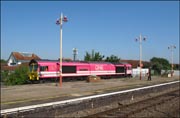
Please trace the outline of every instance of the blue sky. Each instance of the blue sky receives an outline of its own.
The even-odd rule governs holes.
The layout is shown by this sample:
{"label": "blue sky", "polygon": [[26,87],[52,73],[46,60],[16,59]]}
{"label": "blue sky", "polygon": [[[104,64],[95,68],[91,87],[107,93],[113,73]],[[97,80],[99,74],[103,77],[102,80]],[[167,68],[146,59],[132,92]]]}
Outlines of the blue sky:
{"label": "blue sky", "polygon": [[73,58],[72,51],[73,47],[78,49],[78,54],[77,58],[83,60],[86,51],[91,52],[92,49],[106,56],[115,55],[123,59],[128,59],[139,60],[139,43],[134,41],[140,34],[147,37],[147,41],[142,42],[142,59],[148,61],[153,57],[161,57],[170,60],[171,54],[167,47],[173,44],[177,47],[174,51],[174,62],[179,64],[179,1],[174,1],[170,2],[166,1],[147,1],[149,2],[141,1],[129,2],[121,1],[66,1],[68,2],[62,1],[61,2],[55,1],[41,1],[37,2],[33,1],[23,2],[24,1],[14,2],[10,1],[6,2],[4,0],[1,4],[1,59],[7,59],[12,51],[23,52],[32,52],[44,59],[55,59],[59,58],[60,36],[60,27],[55,24],[57,18],[59,18],[61,12],[68,17],[69,21],[63,24],[63,57],[68,58]]}

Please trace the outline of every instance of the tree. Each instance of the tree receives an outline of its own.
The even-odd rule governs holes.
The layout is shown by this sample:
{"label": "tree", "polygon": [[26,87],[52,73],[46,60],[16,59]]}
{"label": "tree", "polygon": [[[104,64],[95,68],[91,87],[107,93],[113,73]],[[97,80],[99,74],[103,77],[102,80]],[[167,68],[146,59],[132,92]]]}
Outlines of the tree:
{"label": "tree", "polygon": [[169,61],[163,58],[152,57],[154,58],[150,59],[150,60],[152,67],[152,68],[155,72],[155,74],[160,74],[162,69],[167,70],[171,69],[170,68],[170,66]]}
{"label": "tree", "polygon": [[6,63],[6,60],[2,59],[1,58],[1,63]]}
{"label": "tree", "polygon": [[104,55],[102,55],[98,52],[95,52],[93,49],[91,54],[88,52],[87,51],[85,57],[84,55],[84,60],[87,61],[102,61],[104,57]]}
{"label": "tree", "polygon": [[150,64],[152,63],[148,62],[143,61],[142,64],[143,62],[143,68],[148,68],[152,65]]}
{"label": "tree", "polygon": [[87,51],[86,54],[84,58],[85,61],[90,61],[91,60],[91,56]]}
{"label": "tree", "polygon": [[119,62],[120,58],[118,56],[112,55],[110,57],[106,57],[105,61],[108,62]]}

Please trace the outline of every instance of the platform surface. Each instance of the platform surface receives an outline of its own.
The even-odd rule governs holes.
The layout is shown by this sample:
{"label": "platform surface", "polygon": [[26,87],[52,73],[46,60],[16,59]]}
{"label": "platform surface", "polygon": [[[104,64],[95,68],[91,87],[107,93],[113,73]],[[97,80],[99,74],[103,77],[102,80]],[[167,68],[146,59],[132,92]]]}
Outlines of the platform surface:
{"label": "platform surface", "polygon": [[130,89],[145,86],[157,84],[174,81],[179,80],[178,76],[170,78],[162,77],[157,77],[153,76],[151,81],[147,81],[147,77],[143,77],[141,80],[137,77],[138,78],[123,78],[107,79],[103,79],[99,82],[87,83],[89,82],[83,81],[63,82],[62,87],[59,87],[59,85],[56,86],[56,83],[52,83],[34,84],[23,85],[13,86],[2,86],[1,89],[1,109],[13,108],[18,107],[36,104],[51,102],[65,100],[69,99],[74,98],[92,95],[110,92],[115,91]]}

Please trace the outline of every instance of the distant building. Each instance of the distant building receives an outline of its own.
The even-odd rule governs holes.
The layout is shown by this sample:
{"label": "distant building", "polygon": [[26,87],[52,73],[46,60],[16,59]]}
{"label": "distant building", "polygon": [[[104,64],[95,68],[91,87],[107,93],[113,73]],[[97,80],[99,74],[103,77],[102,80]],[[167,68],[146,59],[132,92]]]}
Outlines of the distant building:
{"label": "distant building", "polygon": [[12,52],[9,57],[7,61],[7,65],[10,66],[15,66],[20,65],[20,64],[29,62],[31,59],[34,59],[38,60],[41,58],[39,57],[35,54],[34,53],[20,52]]}
{"label": "distant building", "polygon": [[[138,68],[139,66],[139,60],[120,60],[120,62],[124,62],[128,63],[132,65],[132,68]],[[143,67],[144,68],[145,67],[146,68],[150,66],[150,62],[144,61],[142,61]]]}

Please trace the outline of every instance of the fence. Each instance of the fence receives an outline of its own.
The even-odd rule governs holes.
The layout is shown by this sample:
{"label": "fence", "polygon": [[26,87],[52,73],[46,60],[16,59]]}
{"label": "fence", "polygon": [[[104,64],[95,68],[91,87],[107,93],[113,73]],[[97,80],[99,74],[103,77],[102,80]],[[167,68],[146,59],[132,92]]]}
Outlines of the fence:
{"label": "fence", "polygon": [[[135,77],[140,75],[140,68],[136,68],[132,69],[132,76]],[[141,72],[142,77],[143,77],[147,76],[148,70],[148,68],[143,68],[142,67]],[[151,72],[152,74],[152,71]]]}

